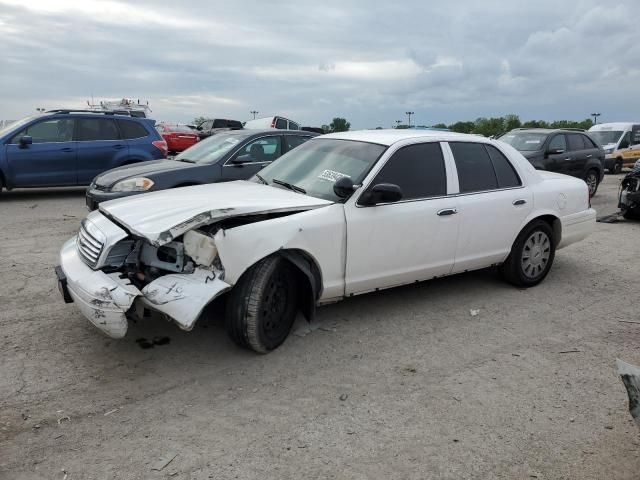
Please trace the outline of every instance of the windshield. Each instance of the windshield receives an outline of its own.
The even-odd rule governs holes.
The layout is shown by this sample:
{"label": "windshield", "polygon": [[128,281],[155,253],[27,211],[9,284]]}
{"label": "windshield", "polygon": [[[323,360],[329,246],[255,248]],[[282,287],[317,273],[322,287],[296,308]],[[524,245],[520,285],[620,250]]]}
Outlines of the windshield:
{"label": "windshield", "polygon": [[287,183],[305,191],[308,195],[336,202],[343,200],[333,192],[333,185],[340,178],[344,176],[350,177],[355,185],[360,184],[386,148],[382,145],[356,141],[331,139],[312,139],[284,155],[279,159],[263,169],[258,175],[268,183],[273,184],[275,179],[277,184]]}
{"label": "windshield", "polygon": [[591,131],[587,133],[597,142],[601,145],[617,144],[619,140],[623,133],[622,131]]}
{"label": "windshield", "polygon": [[221,159],[226,154],[237,146],[247,137],[252,134],[226,134],[222,133],[210,137],[197,143],[191,147],[179,154],[174,159],[178,161],[184,161],[201,164],[211,164]]}
{"label": "windshield", "polygon": [[509,144],[520,151],[533,151],[540,150],[548,134],[546,133],[522,132],[509,132],[498,139]]}
{"label": "windshield", "polygon": [[38,117],[37,115],[33,115],[35,116],[30,116],[14,122],[9,124],[0,130],[0,137],[19,129],[22,126]]}

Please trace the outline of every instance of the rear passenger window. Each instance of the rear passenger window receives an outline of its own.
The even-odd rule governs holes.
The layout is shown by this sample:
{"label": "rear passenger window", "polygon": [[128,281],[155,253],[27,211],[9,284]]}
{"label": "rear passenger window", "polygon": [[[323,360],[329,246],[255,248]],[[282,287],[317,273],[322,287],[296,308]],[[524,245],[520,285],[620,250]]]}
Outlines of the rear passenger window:
{"label": "rear passenger window", "polygon": [[371,185],[382,183],[391,183],[399,186],[403,194],[403,199],[415,199],[446,195],[446,174],[443,156],[439,143],[424,143],[404,147],[397,151],[382,168]]}
{"label": "rear passenger window", "polygon": [[290,135],[286,135],[285,137],[287,145],[287,150],[290,150],[300,145],[310,139],[312,137],[304,136]]}
{"label": "rear passenger window", "polygon": [[287,121],[281,118],[278,118],[276,121],[275,129],[282,129],[286,130],[287,128]]}
{"label": "rear passenger window", "polygon": [[491,145],[485,145],[491,159],[497,179],[499,188],[509,188],[521,186],[521,181],[509,160],[496,148]]}
{"label": "rear passenger window", "polygon": [[467,193],[497,189],[498,185],[492,162],[483,144],[477,143],[471,143],[453,142],[449,144],[453,153],[458,173],[459,185],[461,193]]}
{"label": "rear passenger window", "polygon": [[81,118],[76,120],[78,122],[77,131],[77,136],[76,140],[81,141],[114,140],[121,139],[115,123],[114,119],[94,118]]}
{"label": "rear passenger window", "polygon": [[222,119],[215,119],[213,123],[213,128],[227,128],[228,125],[226,120]]}
{"label": "rear passenger window", "polygon": [[584,144],[582,140],[582,135],[576,134],[569,134],[568,136],[567,134],[569,146],[569,150],[573,151],[582,150],[584,149]]}
{"label": "rear passenger window", "polygon": [[118,124],[122,135],[122,138],[127,139],[133,139],[147,137],[148,133],[144,126],[137,122],[126,120],[118,120]]}
{"label": "rear passenger window", "polygon": [[293,122],[289,122],[289,130],[299,130],[299,126],[298,124]]}

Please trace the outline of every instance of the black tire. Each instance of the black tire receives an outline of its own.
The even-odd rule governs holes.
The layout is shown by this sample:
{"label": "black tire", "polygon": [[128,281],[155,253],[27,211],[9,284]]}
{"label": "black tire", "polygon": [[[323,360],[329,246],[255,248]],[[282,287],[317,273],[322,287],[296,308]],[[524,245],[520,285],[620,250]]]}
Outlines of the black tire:
{"label": "black tire", "polygon": [[616,161],[611,172],[614,174],[620,174],[622,170],[623,166],[622,160],[616,160]]}
{"label": "black tire", "polygon": [[640,220],[640,208],[634,208],[632,209],[623,209],[622,211],[622,217],[628,220]]}
{"label": "black tire", "polygon": [[[514,243],[507,259],[500,268],[500,272],[506,281],[518,287],[527,288],[537,285],[546,277],[553,263],[555,253],[556,241],[553,236],[553,231],[550,225],[542,220],[534,220],[521,231]],[[539,238],[538,234],[542,234],[540,248],[532,249],[530,239]],[[535,256],[534,258],[529,257],[528,264],[525,258],[527,252]],[[544,242],[545,235],[548,243]],[[543,258],[547,255],[546,262]],[[526,267],[527,263],[530,267]]]}
{"label": "black tire", "polygon": [[231,292],[226,311],[226,329],[229,336],[237,345],[262,353],[266,353],[276,348],[283,343],[289,334],[296,316],[298,306],[296,273],[293,266],[281,256],[270,256],[260,261],[244,273]]}
{"label": "black tire", "polygon": [[598,171],[595,169],[589,169],[585,175],[584,180],[587,184],[589,188],[589,193],[592,198],[596,194],[600,181],[600,177]]}

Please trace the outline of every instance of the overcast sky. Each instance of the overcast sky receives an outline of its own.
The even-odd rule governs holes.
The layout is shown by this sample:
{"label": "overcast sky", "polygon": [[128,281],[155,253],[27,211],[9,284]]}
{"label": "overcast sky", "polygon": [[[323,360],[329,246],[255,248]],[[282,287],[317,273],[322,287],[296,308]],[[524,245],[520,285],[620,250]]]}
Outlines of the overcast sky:
{"label": "overcast sky", "polygon": [[189,121],[197,116],[249,119],[249,110],[258,110],[261,116],[280,114],[312,126],[328,123],[335,116],[347,117],[353,128],[389,127],[408,110],[415,111],[417,124],[429,124],[516,113],[523,119],[586,119],[594,111],[603,113],[599,121],[640,120],[640,34],[638,30],[638,0],[576,1],[555,0],[413,1],[342,0],[284,1],[277,0],[193,1],[0,0],[0,119],[14,119],[35,112],[36,107],[82,106],[93,95],[96,100],[126,97],[148,100],[156,120]]}

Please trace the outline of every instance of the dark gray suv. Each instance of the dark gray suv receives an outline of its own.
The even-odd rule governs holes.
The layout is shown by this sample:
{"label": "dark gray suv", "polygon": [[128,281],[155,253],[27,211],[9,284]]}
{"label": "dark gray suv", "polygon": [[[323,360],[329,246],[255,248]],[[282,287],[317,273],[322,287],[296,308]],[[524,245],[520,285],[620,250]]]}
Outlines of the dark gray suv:
{"label": "dark gray suv", "polygon": [[584,179],[588,185],[591,197],[595,194],[599,184],[604,176],[604,168],[605,152],[584,131],[576,129],[514,129],[498,139],[509,144],[521,152],[536,169],[560,173]]}

